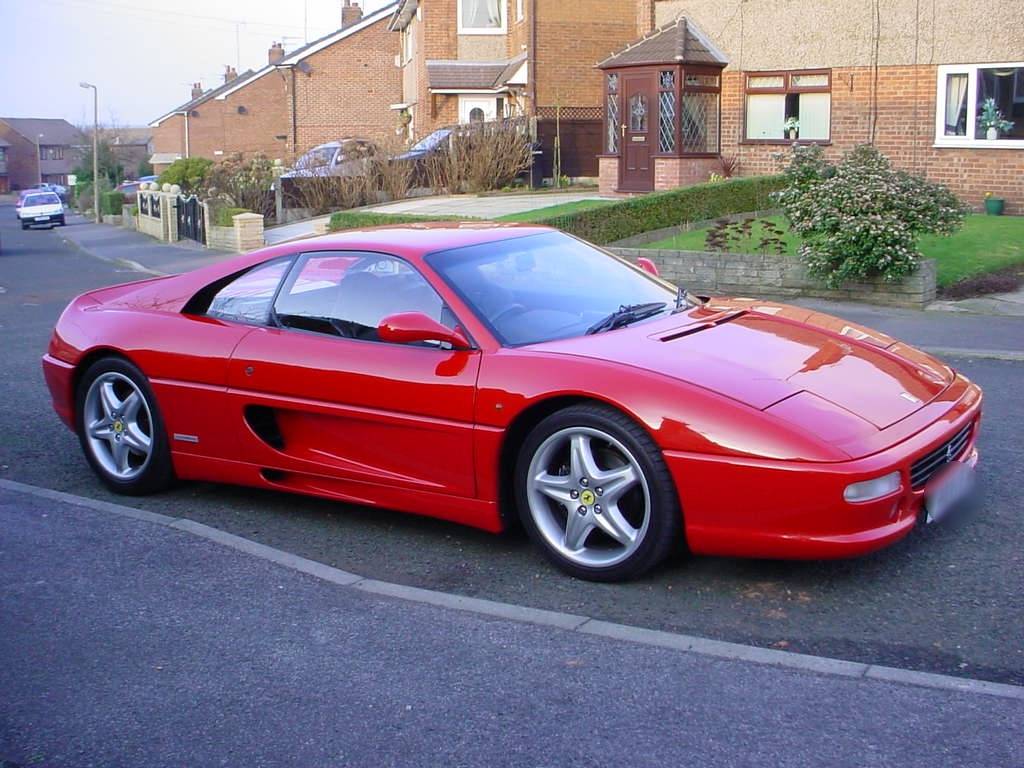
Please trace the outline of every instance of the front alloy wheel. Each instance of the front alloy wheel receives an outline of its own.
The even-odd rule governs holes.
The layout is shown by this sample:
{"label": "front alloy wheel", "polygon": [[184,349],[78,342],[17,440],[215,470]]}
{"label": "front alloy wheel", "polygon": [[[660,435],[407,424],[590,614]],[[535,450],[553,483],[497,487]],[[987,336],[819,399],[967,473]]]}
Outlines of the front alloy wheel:
{"label": "front alloy wheel", "polygon": [[148,493],[166,487],[173,477],[168,448],[161,418],[151,391],[143,374],[132,364],[118,358],[108,358],[95,363],[85,374],[79,387],[78,420],[79,437],[90,464],[103,481],[115,491],[128,494]]}
{"label": "front alloy wheel", "polygon": [[588,405],[569,408],[543,420],[531,433],[523,447],[517,471],[517,493],[521,515],[528,531],[558,567],[578,577],[606,582],[636,577],[660,562],[678,539],[680,516],[675,490],[657,447],[645,431],[622,414],[604,406]]}

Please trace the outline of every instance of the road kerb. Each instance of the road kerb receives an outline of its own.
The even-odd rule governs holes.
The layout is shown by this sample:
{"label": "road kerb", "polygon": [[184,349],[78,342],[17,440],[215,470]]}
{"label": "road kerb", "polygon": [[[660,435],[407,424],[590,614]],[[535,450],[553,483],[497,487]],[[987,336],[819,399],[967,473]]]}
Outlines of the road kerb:
{"label": "road kerb", "polygon": [[397,584],[363,577],[187,519],[171,517],[126,506],[0,478],[1,488],[175,529],[347,588],[354,588],[366,593],[519,622],[535,624],[622,641],[677,650],[709,657],[785,668],[813,673],[919,687],[1024,700],[1024,686],[1019,686],[790,652],[608,622],[584,616],[540,609]]}

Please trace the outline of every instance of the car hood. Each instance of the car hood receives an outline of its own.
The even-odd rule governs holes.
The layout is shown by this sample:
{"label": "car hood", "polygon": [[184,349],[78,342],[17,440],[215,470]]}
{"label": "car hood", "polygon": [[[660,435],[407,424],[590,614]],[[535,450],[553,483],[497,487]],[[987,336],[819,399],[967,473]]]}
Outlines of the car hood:
{"label": "car hood", "polygon": [[537,349],[617,362],[668,376],[712,391],[793,422],[822,437],[839,442],[881,430],[914,413],[936,397],[953,381],[953,372],[938,361],[891,338],[826,315],[783,305],[763,305],[753,309],[724,304],[707,306],[651,323],[641,323],[606,333],[536,345]]}

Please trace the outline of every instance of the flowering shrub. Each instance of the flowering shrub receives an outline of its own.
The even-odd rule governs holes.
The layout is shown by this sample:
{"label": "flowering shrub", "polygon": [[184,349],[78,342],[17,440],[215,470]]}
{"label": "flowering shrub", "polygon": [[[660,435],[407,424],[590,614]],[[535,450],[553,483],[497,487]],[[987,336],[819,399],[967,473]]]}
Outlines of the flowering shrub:
{"label": "flowering shrub", "polygon": [[811,273],[823,278],[829,286],[836,287],[846,281],[878,276],[888,280],[896,280],[916,270],[921,255],[916,246],[917,236],[924,233],[953,234],[962,224],[966,208],[946,187],[893,168],[888,159],[872,146],[864,145],[854,148],[836,167],[828,165],[819,147],[797,147],[786,175],[787,184],[777,197],[793,231],[803,238],[800,254]]}

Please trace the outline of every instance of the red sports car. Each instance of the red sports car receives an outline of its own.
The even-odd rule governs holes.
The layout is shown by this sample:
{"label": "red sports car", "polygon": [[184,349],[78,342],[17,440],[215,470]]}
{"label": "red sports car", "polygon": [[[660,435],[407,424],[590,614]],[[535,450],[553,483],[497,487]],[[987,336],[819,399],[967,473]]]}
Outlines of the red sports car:
{"label": "red sports car", "polygon": [[938,361],[885,335],[813,311],[764,301],[692,297],[648,272],[571,236],[542,227],[458,224],[371,229],[301,241],[257,251],[190,273],[92,291],[73,300],[60,319],[42,364],[57,414],[77,432],[89,463],[109,488],[131,494],[158,491],[177,478],[238,483],[429,515],[498,532],[517,517],[555,565],[576,576],[600,580],[634,578],[685,544],[693,553],[778,558],[833,558],[870,552],[904,537],[919,520],[939,518],[968,494],[983,396],[976,385]]}

